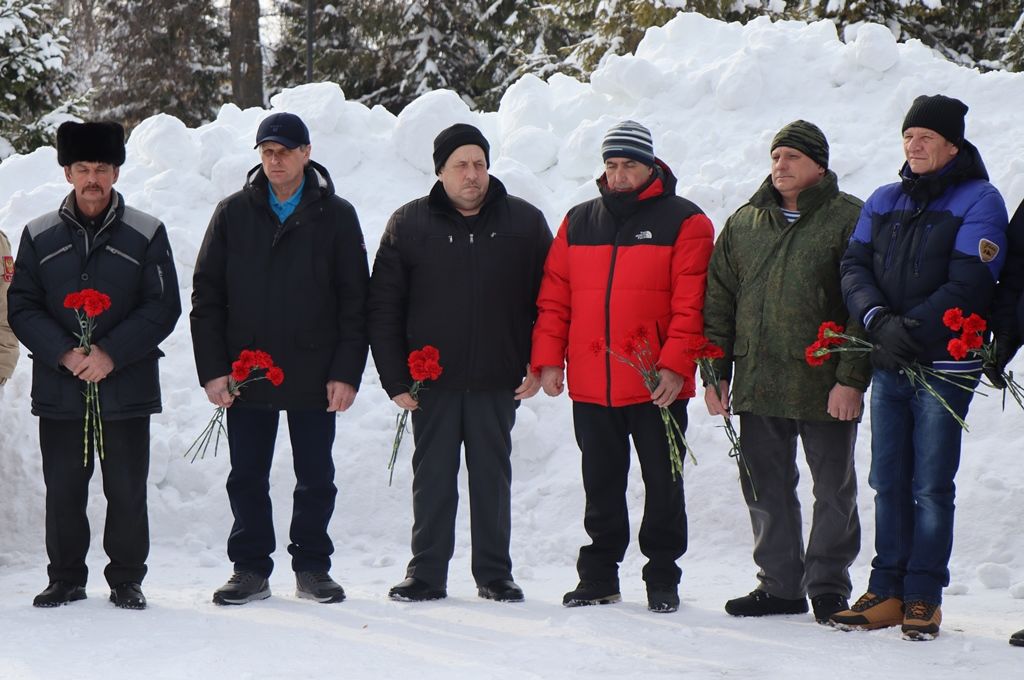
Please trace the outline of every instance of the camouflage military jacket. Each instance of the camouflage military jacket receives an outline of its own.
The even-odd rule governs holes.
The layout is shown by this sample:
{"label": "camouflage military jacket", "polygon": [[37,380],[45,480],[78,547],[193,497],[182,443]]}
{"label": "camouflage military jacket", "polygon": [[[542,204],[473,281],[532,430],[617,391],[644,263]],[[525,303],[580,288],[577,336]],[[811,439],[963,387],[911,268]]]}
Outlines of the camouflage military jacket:
{"label": "camouflage military jacket", "polygon": [[816,339],[818,327],[825,320],[837,321],[858,336],[864,333],[859,324],[852,324],[841,295],[839,264],[858,218],[863,201],[839,191],[835,174],[829,170],[821,182],[801,192],[798,201],[799,218],[790,225],[782,213],[769,176],[750,200],[730,217],[716,242],[709,268],[704,314],[706,336],[725,350],[725,358],[716,363],[720,376],[731,381],[733,412],[806,420],[832,421],[826,410],[829,391],[837,382],[863,390],[867,388],[871,368],[865,354],[835,354],[820,368],[807,365],[803,351]]}

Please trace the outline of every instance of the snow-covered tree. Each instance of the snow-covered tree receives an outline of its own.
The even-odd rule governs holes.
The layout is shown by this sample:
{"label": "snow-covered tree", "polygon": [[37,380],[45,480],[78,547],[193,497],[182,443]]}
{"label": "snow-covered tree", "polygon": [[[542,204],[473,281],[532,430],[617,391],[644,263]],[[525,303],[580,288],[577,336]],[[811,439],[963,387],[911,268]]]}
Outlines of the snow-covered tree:
{"label": "snow-covered tree", "polygon": [[116,119],[130,127],[151,115],[162,112],[174,115],[189,125],[197,125],[212,119],[227,96],[230,75],[227,56],[227,33],[224,18],[209,0],[98,0],[96,23],[102,37],[98,54],[93,56],[103,66],[98,71],[91,105],[94,116]]}
{"label": "snow-covered tree", "polygon": [[64,32],[68,23],[55,13],[52,0],[0,0],[0,159],[17,152],[28,152],[40,145],[52,143],[54,128],[76,112],[76,102],[71,96],[69,77],[64,71],[64,59],[67,42]]}

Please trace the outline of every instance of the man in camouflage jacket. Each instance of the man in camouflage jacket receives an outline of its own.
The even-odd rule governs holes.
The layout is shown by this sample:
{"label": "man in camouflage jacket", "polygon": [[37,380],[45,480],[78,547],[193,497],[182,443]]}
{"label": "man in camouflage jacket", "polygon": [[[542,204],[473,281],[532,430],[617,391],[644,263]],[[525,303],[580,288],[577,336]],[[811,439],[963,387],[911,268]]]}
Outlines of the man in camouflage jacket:
{"label": "man in camouflage jacket", "polygon": [[[820,323],[833,320],[855,334],[863,331],[849,322],[840,287],[839,265],[863,202],[838,190],[836,174],[828,169],[828,144],[823,132],[813,124],[798,120],[781,129],[771,144],[771,174],[746,204],[730,217],[716,243],[709,270],[705,309],[705,334],[724,349],[725,357],[716,362],[720,395],[709,384],[704,397],[711,415],[739,414],[745,469],[741,468],[742,490],[750,512],[759,585],[751,594],[727,602],[725,611],[736,616],[806,613],[809,593],[817,620],[824,624],[832,613],[845,608],[852,588],[848,569],[859,550],[860,536],[853,455],[857,426],[871,369],[865,356],[846,352],[818,367],[808,365],[803,351],[815,340]],[[814,507],[811,533],[805,550],[797,488],[796,442],[799,435],[813,479]]]}

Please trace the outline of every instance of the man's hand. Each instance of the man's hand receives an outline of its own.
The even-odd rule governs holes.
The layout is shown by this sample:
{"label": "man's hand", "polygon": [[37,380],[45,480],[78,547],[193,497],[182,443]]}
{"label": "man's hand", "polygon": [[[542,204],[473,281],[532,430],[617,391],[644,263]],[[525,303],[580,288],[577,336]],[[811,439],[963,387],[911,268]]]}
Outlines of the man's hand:
{"label": "man's hand", "polygon": [[392,401],[401,408],[410,411],[414,411],[419,407],[417,400],[414,399],[409,392],[404,392],[392,398]]}
{"label": "man's hand", "polygon": [[719,380],[719,390],[722,394],[720,399],[713,386],[709,386],[705,387],[705,401],[709,414],[713,416],[718,415],[728,417],[731,415],[730,406],[730,383],[726,380]]}
{"label": "man's hand", "polygon": [[208,381],[204,386],[208,399],[213,405],[226,408],[232,405],[236,395],[229,392],[228,387],[229,376],[225,375]]}
{"label": "man's hand", "polygon": [[114,368],[114,363],[107,353],[98,345],[92,345],[89,353],[83,356],[82,360],[73,372],[75,376],[87,382],[97,383],[104,379],[111,373]]}
{"label": "man's hand", "polygon": [[564,371],[563,367],[546,366],[541,369],[540,383],[546,395],[554,397],[559,395],[563,392],[564,386]]}
{"label": "man's hand", "polygon": [[652,400],[657,407],[667,407],[674,403],[684,384],[684,380],[682,376],[666,368],[662,368],[658,370],[659,378],[659,382],[658,387],[651,393]]}
{"label": "man's hand", "polygon": [[356,397],[357,390],[351,385],[340,381],[330,380],[326,384],[328,404],[327,412],[344,412],[353,404]]}
{"label": "man's hand", "polygon": [[514,397],[515,400],[522,400],[531,398],[541,389],[541,381],[539,376],[531,370],[528,365],[526,375],[521,385],[515,390]]}
{"label": "man's hand", "polygon": [[75,349],[69,350],[62,355],[60,359],[60,362],[70,373],[75,374],[79,366],[84,359],[85,358],[84,349],[80,347],[76,347]]}
{"label": "man's hand", "polygon": [[863,392],[855,388],[837,383],[830,391],[827,410],[830,416],[842,421],[851,421],[860,417],[863,406]]}

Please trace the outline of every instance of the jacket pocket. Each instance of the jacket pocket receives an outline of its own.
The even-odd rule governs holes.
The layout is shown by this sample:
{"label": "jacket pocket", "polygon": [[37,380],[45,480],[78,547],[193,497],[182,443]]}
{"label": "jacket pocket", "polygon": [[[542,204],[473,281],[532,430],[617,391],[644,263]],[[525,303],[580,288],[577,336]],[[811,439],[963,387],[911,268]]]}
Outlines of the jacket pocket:
{"label": "jacket pocket", "polygon": [[737,338],[733,347],[733,356],[746,356],[749,351],[749,343],[747,338]]}

